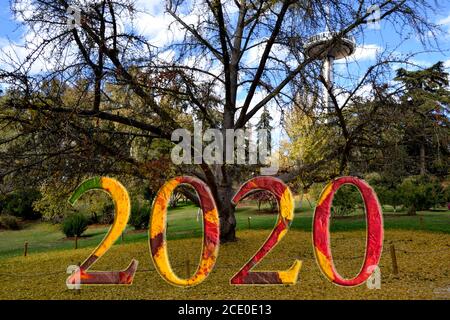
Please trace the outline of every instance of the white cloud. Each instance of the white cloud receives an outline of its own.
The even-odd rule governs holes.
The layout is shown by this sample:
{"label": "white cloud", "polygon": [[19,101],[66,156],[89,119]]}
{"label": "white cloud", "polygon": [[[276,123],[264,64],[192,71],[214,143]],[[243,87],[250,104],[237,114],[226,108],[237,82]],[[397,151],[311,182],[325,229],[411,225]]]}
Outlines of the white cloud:
{"label": "white cloud", "polygon": [[[164,3],[159,0],[137,0],[136,6],[139,10],[137,13],[133,23],[138,32],[149,40],[152,45],[162,47],[175,40],[181,40],[183,33],[178,25],[172,24],[173,20],[169,15],[164,13],[165,8]],[[12,42],[4,38],[0,38],[0,67],[8,70],[12,69],[11,63],[18,64],[25,62],[38,46],[42,43],[43,39],[50,35],[38,34],[27,28],[26,27],[21,37],[19,40]],[[52,55],[51,48],[47,48],[42,51],[36,52],[36,60],[28,66],[24,66],[31,74],[35,74],[51,70],[65,61],[56,61]],[[131,28],[131,20],[127,12],[123,11],[118,21],[122,23],[124,29]],[[174,57],[174,52],[170,50],[161,52],[161,58],[165,60],[169,60]],[[194,16],[187,16],[183,18],[189,23],[195,23]],[[31,4],[24,13],[28,17],[33,10]],[[68,52],[65,58],[70,60],[73,48],[67,48]],[[21,16],[16,16],[15,19],[19,22],[23,20]],[[66,63],[70,62],[65,60]]]}
{"label": "white cloud", "polygon": [[[139,0],[136,5],[142,12],[137,13],[135,21],[138,33],[147,38],[152,45],[159,47],[163,47],[175,41],[183,40],[182,39],[185,33],[181,25],[175,22],[175,19],[169,14],[165,12],[165,7],[163,2],[159,0],[153,0],[147,1]],[[202,14],[197,10],[198,7],[189,8],[190,14],[178,14],[187,25],[197,25],[201,20]]]}
{"label": "white cloud", "polygon": [[30,47],[26,48],[23,44],[15,42],[10,42],[4,39],[0,41],[0,68],[11,71],[16,68],[21,64],[23,64],[23,68],[27,69],[32,74],[36,74],[43,71],[47,70],[48,66],[44,60],[42,56],[38,56],[35,61],[31,64],[24,64],[32,51]]}
{"label": "white cloud", "polygon": [[264,42],[263,42],[251,48],[246,52],[245,57],[245,61],[248,66],[252,66],[255,67],[257,66],[259,61],[260,61],[264,51],[266,43]]}
{"label": "white cloud", "polygon": [[[354,93],[353,97],[357,97],[370,98],[373,94],[373,88],[371,84],[365,84],[358,88],[358,90]],[[337,103],[338,101],[339,106],[343,107],[342,106],[346,101],[349,97],[350,95],[348,90],[344,90],[340,88],[335,88],[334,93],[336,97]]]}
{"label": "white cloud", "polygon": [[449,40],[450,38],[450,15],[448,15],[448,16],[437,21],[437,24],[441,26],[445,31],[446,29],[444,36],[443,34],[443,38],[446,40]]}
{"label": "white cloud", "polygon": [[450,24],[450,15],[445,18],[441,18],[443,19],[438,20],[437,24],[443,26],[449,26]]}
{"label": "white cloud", "polygon": [[444,67],[446,68],[450,68],[450,59],[445,61],[444,62]]}
{"label": "white cloud", "polygon": [[377,55],[380,51],[381,47],[375,44],[367,44],[369,45],[359,46],[357,47],[354,54],[350,56],[350,59],[353,60],[358,61],[375,60]]}
{"label": "white cloud", "polygon": [[166,14],[139,13],[136,20],[136,25],[138,32],[147,38],[152,44],[156,46],[161,47],[168,43],[172,42],[176,38],[177,34],[170,26],[173,21],[173,19]]}

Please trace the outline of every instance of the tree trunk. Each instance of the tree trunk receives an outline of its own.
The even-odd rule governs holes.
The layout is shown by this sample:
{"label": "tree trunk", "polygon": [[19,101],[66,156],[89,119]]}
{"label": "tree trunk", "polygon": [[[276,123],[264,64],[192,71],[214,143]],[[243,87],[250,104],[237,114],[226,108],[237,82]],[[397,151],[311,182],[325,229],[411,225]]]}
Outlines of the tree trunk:
{"label": "tree trunk", "polygon": [[217,196],[216,203],[218,208],[220,221],[220,239],[221,243],[230,242],[236,241],[235,231],[236,229],[235,208],[231,201],[233,196],[233,192],[231,184],[227,185],[217,187],[218,194]]}
{"label": "tree trunk", "polygon": [[206,181],[211,190],[213,196],[217,207],[220,221],[220,239],[221,243],[236,241],[235,232],[236,226],[235,211],[235,207],[232,203],[232,199],[234,195],[234,191],[232,187],[232,181],[230,174],[224,166],[215,166],[211,167],[203,164],[202,169],[205,175]]}
{"label": "tree trunk", "polygon": [[197,195],[194,191],[189,189],[184,186],[179,186],[179,192],[183,194],[185,197],[185,203],[189,200],[193,203],[198,206],[200,206],[200,203]]}
{"label": "tree trunk", "polygon": [[300,212],[302,210],[303,206],[303,202],[305,191],[303,190],[302,189],[299,203],[298,209],[299,207]]}
{"label": "tree trunk", "polygon": [[420,175],[422,175],[422,176],[426,174],[426,166],[425,149],[425,144],[423,143],[421,143],[420,148]]}
{"label": "tree trunk", "polygon": [[415,216],[416,214],[416,210],[415,205],[412,205],[408,210],[407,215],[410,216]]}
{"label": "tree trunk", "polygon": [[313,206],[308,196],[307,199],[307,200],[311,209],[313,209]]}

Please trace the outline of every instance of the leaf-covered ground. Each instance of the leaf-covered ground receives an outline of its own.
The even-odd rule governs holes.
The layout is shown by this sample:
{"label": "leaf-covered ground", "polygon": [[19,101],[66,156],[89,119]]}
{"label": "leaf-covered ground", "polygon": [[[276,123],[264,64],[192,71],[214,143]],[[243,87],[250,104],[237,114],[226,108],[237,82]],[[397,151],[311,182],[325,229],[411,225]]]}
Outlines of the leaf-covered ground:
{"label": "leaf-covered ground", "polygon": [[[67,266],[84,260],[93,249],[66,250],[32,254],[28,257],[0,258],[0,299],[259,299],[450,299],[450,235],[446,234],[411,231],[386,231],[384,249],[380,265],[382,276],[381,290],[370,290],[364,285],[354,288],[345,288],[336,286],[326,280],[317,267],[312,250],[311,233],[301,231],[291,230],[279,245],[257,266],[256,270],[266,270],[287,269],[296,258],[303,261],[298,283],[293,286],[231,286],[229,280],[262,244],[269,234],[270,230],[258,231],[239,231],[239,242],[221,245],[217,265],[206,281],[194,288],[178,288],[167,284],[154,269],[146,242],[117,244],[94,266],[94,270],[118,270],[126,267],[133,257],[140,263],[136,277],[132,286],[100,286],[84,287],[78,292],[66,288],[65,283]],[[364,253],[365,231],[347,232],[332,233],[332,244],[335,263],[340,273],[345,276],[350,277],[359,271]],[[182,277],[187,274],[186,261],[190,261],[190,271],[194,271],[200,250],[201,238],[169,241],[170,258],[176,272]],[[392,275],[391,261],[389,250],[390,243],[395,243],[400,274],[397,276]]]}

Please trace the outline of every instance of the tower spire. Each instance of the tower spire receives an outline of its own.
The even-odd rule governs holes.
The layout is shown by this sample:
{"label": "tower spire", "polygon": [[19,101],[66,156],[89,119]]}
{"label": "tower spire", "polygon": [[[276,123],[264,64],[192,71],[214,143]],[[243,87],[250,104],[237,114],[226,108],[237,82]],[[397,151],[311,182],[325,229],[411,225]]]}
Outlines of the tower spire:
{"label": "tower spire", "polygon": [[330,32],[330,8],[328,0],[325,5],[324,12],[325,10],[325,32]]}
{"label": "tower spire", "polygon": [[317,59],[323,60],[322,76],[325,80],[325,84],[322,90],[322,99],[325,111],[328,112],[332,107],[332,103],[328,88],[332,88],[333,84],[333,65],[335,60],[343,59],[353,54],[356,48],[356,43],[354,38],[345,36],[335,41],[334,37],[335,37],[337,33],[330,30],[331,12],[329,2],[327,1],[324,8],[325,16],[325,32],[320,33],[309,38],[304,47],[307,56],[313,57]]}

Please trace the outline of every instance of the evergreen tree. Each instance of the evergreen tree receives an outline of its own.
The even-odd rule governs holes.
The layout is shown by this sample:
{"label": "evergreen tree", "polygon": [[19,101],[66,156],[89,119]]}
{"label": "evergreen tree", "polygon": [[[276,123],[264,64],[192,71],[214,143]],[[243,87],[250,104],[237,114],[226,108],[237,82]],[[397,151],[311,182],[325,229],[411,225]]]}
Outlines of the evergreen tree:
{"label": "evergreen tree", "polygon": [[404,140],[409,155],[418,159],[418,165],[415,170],[422,175],[429,173],[440,175],[447,175],[449,152],[449,118],[450,92],[448,88],[449,82],[447,73],[442,62],[439,62],[429,68],[421,70],[412,71],[408,71],[402,68],[397,71],[397,77],[394,79],[403,83],[404,87],[404,91],[401,97],[401,104],[404,116],[405,135]]}
{"label": "evergreen tree", "polygon": [[271,125],[271,121],[273,121],[273,119],[268,110],[266,106],[265,106],[258,122],[256,125],[256,129],[258,130],[257,136],[258,146],[261,146],[260,142],[262,138],[259,130],[266,130],[267,132],[267,149],[268,153],[270,153],[272,145],[271,132],[273,128]]}

